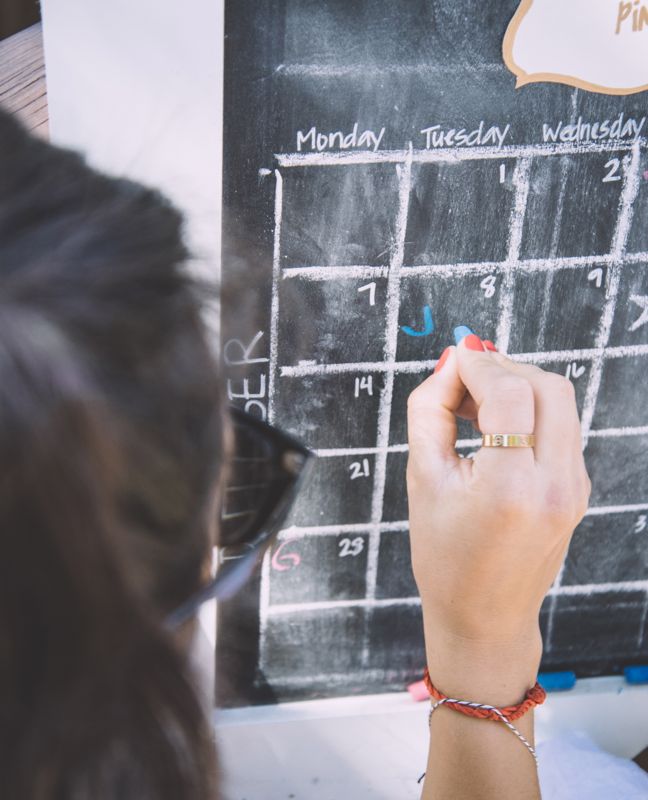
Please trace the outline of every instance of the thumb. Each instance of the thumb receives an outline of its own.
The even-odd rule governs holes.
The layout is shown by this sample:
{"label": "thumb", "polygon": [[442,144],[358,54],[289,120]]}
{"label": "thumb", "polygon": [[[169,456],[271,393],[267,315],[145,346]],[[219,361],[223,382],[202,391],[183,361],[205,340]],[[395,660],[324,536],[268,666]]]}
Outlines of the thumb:
{"label": "thumb", "polygon": [[447,348],[439,359],[435,372],[414,390],[408,398],[408,435],[410,463],[424,468],[426,476],[440,474],[454,468],[461,461],[454,447],[457,436],[456,413],[466,394],[466,388],[461,379],[458,371],[457,348],[453,346]]}

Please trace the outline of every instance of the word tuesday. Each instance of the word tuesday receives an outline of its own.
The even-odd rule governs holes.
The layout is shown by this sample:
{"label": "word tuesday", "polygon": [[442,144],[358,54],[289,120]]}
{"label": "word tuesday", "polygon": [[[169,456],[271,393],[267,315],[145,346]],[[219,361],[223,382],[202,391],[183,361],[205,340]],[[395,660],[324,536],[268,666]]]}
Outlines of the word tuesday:
{"label": "word tuesday", "polygon": [[501,148],[511,129],[510,123],[503,128],[496,126],[487,127],[482,120],[476,129],[469,131],[464,128],[459,129],[453,128],[444,131],[439,124],[422,129],[421,132],[426,138],[425,149],[445,147],[472,147],[491,144]]}

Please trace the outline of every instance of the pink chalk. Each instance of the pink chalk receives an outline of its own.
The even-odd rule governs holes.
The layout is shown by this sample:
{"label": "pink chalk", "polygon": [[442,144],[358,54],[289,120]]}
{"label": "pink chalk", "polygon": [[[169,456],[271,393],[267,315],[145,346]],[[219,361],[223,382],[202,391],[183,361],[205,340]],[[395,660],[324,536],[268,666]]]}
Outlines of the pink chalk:
{"label": "pink chalk", "polygon": [[429,693],[426,686],[424,681],[422,680],[417,682],[410,684],[407,688],[414,701],[420,702],[429,699]]}
{"label": "pink chalk", "polygon": [[645,170],[643,174],[643,178],[646,180],[648,180],[648,170]]}

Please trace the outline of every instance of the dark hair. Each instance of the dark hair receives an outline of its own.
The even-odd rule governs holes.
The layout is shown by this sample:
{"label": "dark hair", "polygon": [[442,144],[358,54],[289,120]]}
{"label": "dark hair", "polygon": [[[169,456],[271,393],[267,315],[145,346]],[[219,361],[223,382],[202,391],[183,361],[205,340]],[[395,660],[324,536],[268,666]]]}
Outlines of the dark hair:
{"label": "dark hair", "polygon": [[14,120],[0,112],[0,664],[0,783],[3,798],[50,800],[56,798],[199,800],[216,796],[211,730],[194,690],[183,653],[163,627],[163,617],[199,587],[209,557],[222,452],[223,413],[218,376],[201,315],[201,288],[187,275],[181,216],[158,194],[128,181],[106,178],[87,167],[79,156],[30,137]]}

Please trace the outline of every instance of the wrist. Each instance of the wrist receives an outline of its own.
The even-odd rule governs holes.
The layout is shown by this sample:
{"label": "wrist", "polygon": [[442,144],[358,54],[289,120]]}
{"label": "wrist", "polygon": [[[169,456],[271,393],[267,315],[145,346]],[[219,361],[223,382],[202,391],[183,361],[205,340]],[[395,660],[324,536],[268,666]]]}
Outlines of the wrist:
{"label": "wrist", "polygon": [[513,705],[521,702],[526,692],[536,683],[542,652],[542,641],[539,628],[536,622],[535,626],[520,631],[519,635],[512,639],[495,641],[467,639],[438,629],[426,627],[426,648],[427,664],[432,682],[444,694],[462,699],[491,704],[497,707]]}

